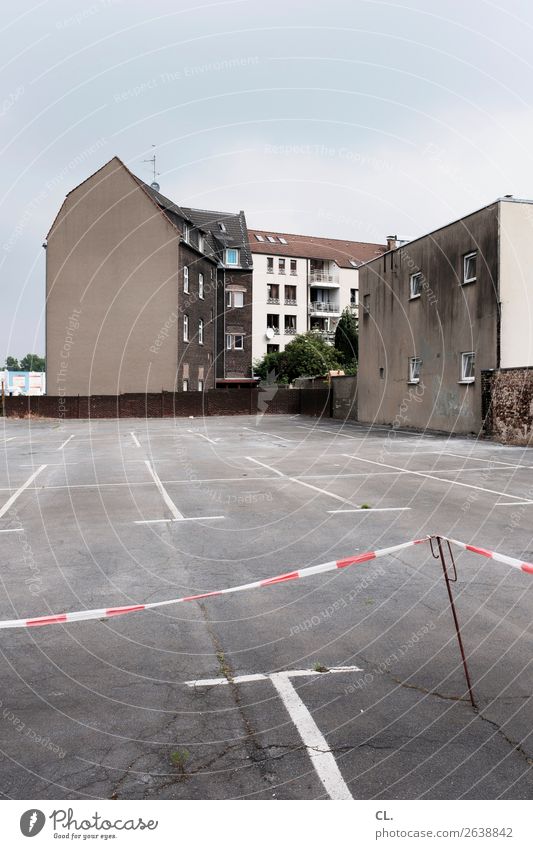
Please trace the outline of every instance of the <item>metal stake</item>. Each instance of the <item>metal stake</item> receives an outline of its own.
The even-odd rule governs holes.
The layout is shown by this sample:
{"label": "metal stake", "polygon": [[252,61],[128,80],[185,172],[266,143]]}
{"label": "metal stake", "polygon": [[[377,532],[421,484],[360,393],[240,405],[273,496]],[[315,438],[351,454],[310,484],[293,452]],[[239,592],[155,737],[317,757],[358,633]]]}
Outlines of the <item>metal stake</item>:
{"label": "metal stake", "polygon": [[[477,706],[475,702],[467,662],[454,600],[451,588],[451,581],[456,582],[457,578],[457,572],[450,545],[448,541],[448,547],[455,575],[451,580],[449,576],[442,546],[442,541],[440,537],[436,536],[437,543],[445,581],[455,626],[457,638],[461,654],[463,667],[470,699],[473,708],[477,711]],[[433,553],[433,547],[432,546],[432,553],[435,558],[438,556]]]}

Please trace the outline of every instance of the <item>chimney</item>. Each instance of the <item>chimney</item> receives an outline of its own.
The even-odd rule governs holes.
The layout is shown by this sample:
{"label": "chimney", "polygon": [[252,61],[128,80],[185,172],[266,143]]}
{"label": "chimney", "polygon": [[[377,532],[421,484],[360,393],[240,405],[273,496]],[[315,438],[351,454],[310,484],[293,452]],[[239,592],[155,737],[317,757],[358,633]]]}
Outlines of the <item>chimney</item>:
{"label": "chimney", "polygon": [[396,249],[398,245],[397,242],[397,235],[392,235],[394,236],[388,236],[386,237],[387,243],[387,250],[392,250]]}

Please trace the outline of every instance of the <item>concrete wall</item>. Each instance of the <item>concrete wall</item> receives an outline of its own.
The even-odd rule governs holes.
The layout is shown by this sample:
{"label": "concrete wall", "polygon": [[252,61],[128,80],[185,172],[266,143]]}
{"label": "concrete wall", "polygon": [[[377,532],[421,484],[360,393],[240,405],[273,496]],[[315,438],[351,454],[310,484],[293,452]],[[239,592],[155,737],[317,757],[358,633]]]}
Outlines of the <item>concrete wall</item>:
{"label": "concrete wall", "polygon": [[150,350],[156,343],[162,330],[174,322],[177,311],[177,289],[178,245],[177,232],[118,160],[114,159],[68,195],[48,236],[47,259],[46,354],[47,370],[47,391],[49,395],[106,394],[144,390],[148,392],[174,389],[177,369],[177,337],[174,328],[156,355]]}
{"label": "concrete wall", "polygon": [[357,375],[352,376],[336,377],[332,379],[331,383],[332,387],[332,417],[336,419],[344,420],[352,420],[356,421],[358,416],[357,403]]}
{"label": "concrete wall", "polygon": [[533,204],[511,201],[502,201],[500,205],[500,289],[501,311],[501,368],[533,366]]}
{"label": "concrete wall", "polygon": [[[497,364],[498,297],[496,288],[498,271],[498,203],[490,206],[391,252],[361,268],[359,274],[360,305],[359,338],[358,408],[360,421],[426,428],[459,433],[477,433],[481,426],[481,370],[495,368]],[[461,384],[461,353],[476,351],[476,380],[469,384]],[[477,281],[463,286],[463,255],[472,250],[478,250]],[[410,385],[408,379],[408,360],[415,355],[423,360],[419,384]],[[410,300],[409,282],[411,273],[422,272],[422,295]]]}

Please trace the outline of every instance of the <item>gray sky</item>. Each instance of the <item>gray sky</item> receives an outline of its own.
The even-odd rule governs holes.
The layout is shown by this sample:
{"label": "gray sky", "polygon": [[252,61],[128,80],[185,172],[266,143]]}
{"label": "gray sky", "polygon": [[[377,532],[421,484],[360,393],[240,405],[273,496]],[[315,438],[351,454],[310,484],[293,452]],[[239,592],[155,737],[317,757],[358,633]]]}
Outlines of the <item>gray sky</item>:
{"label": "gray sky", "polygon": [[407,0],[401,3],[378,0],[237,0],[206,2],[190,0],[43,0],[37,3],[3,4],[1,31],[0,357],[44,351],[44,262],[43,239],[66,193],[116,154],[141,178],[152,180],[148,159],[155,143],[161,191],[182,204],[246,211],[249,226],[380,242],[390,233],[413,238],[506,194],[533,198],[532,140],[533,120],[531,111],[533,12],[527,0]]}

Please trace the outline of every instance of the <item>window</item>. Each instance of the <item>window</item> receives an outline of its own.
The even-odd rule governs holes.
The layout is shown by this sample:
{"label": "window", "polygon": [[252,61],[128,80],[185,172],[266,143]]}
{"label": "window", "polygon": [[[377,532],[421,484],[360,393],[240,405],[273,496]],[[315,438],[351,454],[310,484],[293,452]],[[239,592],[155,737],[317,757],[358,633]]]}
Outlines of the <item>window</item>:
{"label": "window", "polygon": [[189,340],[189,320],[188,315],[184,315],[183,318],[183,341],[188,342]]}
{"label": "window", "polygon": [[363,312],[364,316],[368,316],[370,313],[370,294],[365,294],[363,297]]}
{"label": "window", "polygon": [[187,392],[189,389],[189,382],[188,378],[182,380],[182,391]]}
{"label": "window", "polygon": [[255,234],[255,236],[256,240],[260,242],[264,242],[265,241],[263,235],[257,234]]}
{"label": "window", "polygon": [[420,297],[422,290],[422,274],[419,272],[410,275],[410,293],[409,297],[412,299]]}
{"label": "window", "polygon": [[273,257],[267,257],[267,273],[271,273],[271,275],[274,271],[274,261]]}
{"label": "window", "polygon": [[278,273],[284,275],[285,273],[285,259],[283,258],[279,258],[278,261]]}
{"label": "window", "polygon": [[199,273],[198,284],[199,299],[204,299],[204,275],[201,273]]}
{"label": "window", "polygon": [[243,350],[244,346],[244,336],[240,334],[226,334],[226,346],[227,350]]}
{"label": "window", "polygon": [[357,268],[359,264],[356,259],[350,259],[349,261],[351,266],[354,268]]}
{"label": "window", "polygon": [[204,386],[204,381],[201,379],[199,379],[198,382],[198,391],[203,392]]}
{"label": "window", "polygon": [[463,256],[463,284],[474,282],[476,281],[477,263],[477,251],[473,251]]}
{"label": "window", "polygon": [[472,383],[475,379],[475,352],[467,352],[461,354],[461,383]]}
{"label": "window", "polygon": [[290,271],[291,275],[297,275],[297,260],[291,258],[290,263]]}
{"label": "window", "polygon": [[227,265],[238,265],[239,259],[239,251],[234,248],[226,249],[225,255],[227,260],[225,260]]}
{"label": "window", "polygon": [[189,293],[189,269],[186,265],[183,270],[183,289],[184,293]]}
{"label": "window", "polygon": [[222,222],[218,222],[218,226],[221,232],[227,232],[226,229],[224,222],[220,221]]}
{"label": "window", "polygon": [[204,321],[201,317],[199,320],[198,331],[198,341],[200,345],[204,345]]}
{"label": "window", "polygon": [[296,292],[297,290],[295,285],[285,285],[285,305],[296,305],[296,301],[297,297]]}
{"label": "window", "polygon": [[285,315],[284,322],[284,330],[286,335],[292,335],[296,334],[296,315]]}
{"label": "window", "polygon": [[268,241],[272,243],[275,243],[276,241],[274,237],[270,235],[268,235],[267,238]]}
{"label": "window", "polygon": [[351,290],[350,288],[350,304],[355,307],[358,303],[358,293],[357,289],[352,288]]}
{"label": "window", "polygon": [[267,314],[267,329],[272,329],[277,336],[279,333],[279,322],[280,316],[275,314]]}
{"label": "window", "polygon": [[278,284],[267,284],[267,302],[272,303],[279,304],[279,288],[280,288]]}
{"label": "window", "polygon": [[279,345],[277,344],[267,344],[267,354],[279,352]]}
{"label": "window", "polygon": [[226,291],[226,304],[228,308],[242,308],[244,305],[244,293],[236,291]]}
{"label": "window", "polygon": [[287,240],[283,237],[279,236],[281,237],[278,237],[280,243],[286,245],[288,244]]}
{"label": "window", "polygon": [[422,359],[417,357],[410,357],[409,360],[408,383],[419,383],[420,377],[420,372],[422,363]]}
{"label": "window", "polygon": [[205,240],[203,234],[199,233],[198,236],[198,248],[200,252],[204,252],[205,246]]}
{"label": "window", "polygon": [[190,239],[190,228],[188,224],[184,223],[183,230],[183,238],[185,242],[189,243]]}

